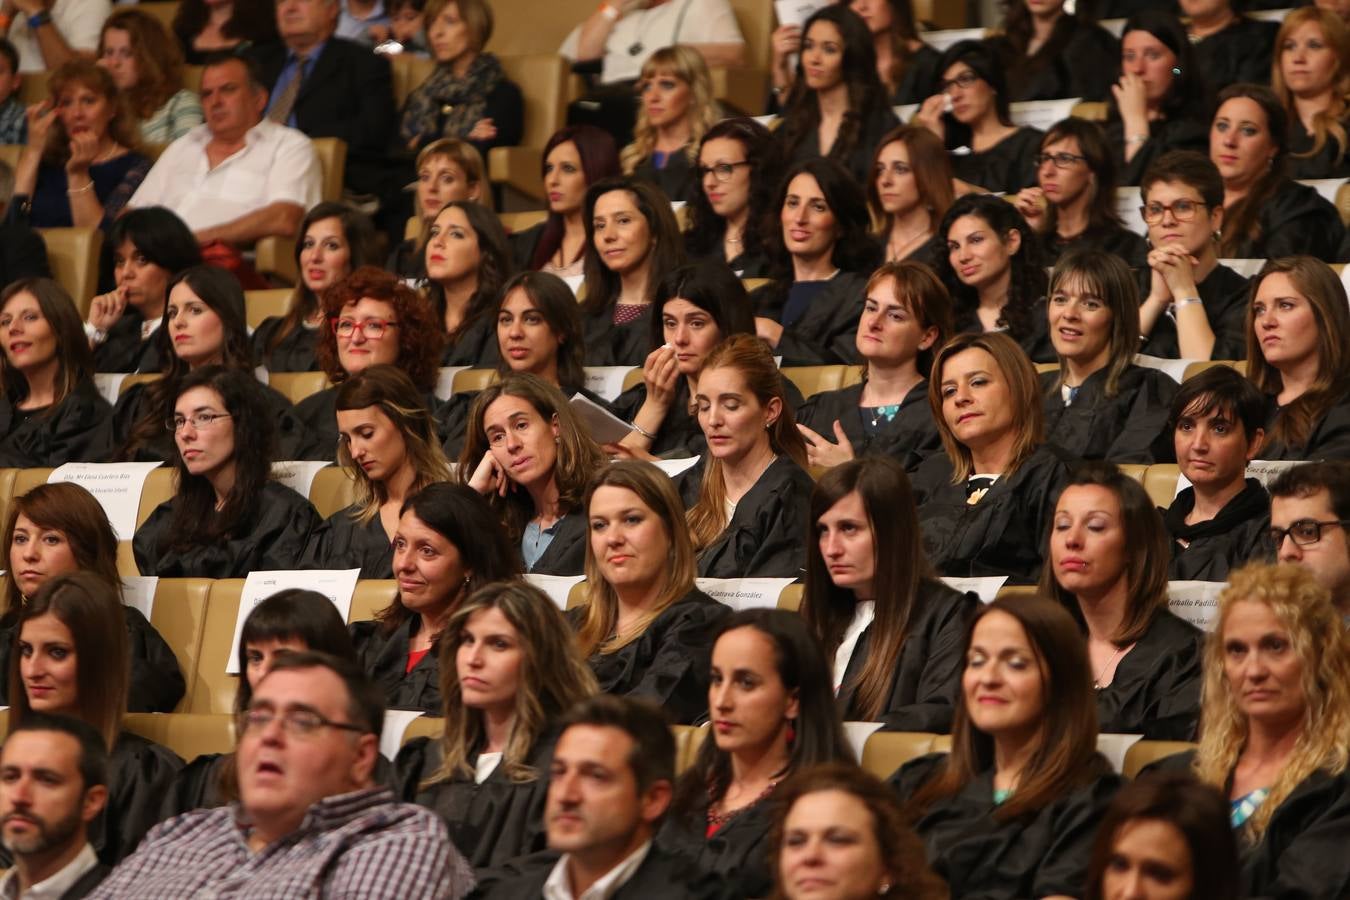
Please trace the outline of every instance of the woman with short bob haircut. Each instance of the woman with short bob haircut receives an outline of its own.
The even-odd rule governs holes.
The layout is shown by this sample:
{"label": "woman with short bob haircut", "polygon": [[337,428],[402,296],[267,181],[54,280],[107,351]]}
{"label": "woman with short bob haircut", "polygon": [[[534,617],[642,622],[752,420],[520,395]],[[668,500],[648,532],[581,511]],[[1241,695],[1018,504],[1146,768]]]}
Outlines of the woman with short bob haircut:
{"label": "woman with short bob haircut", "polygon": [[520,548],[527,573],[580,575],[584,567],[586,526],[583,499],[590,476],[606,464],[605,456],[589,435],[558,388],[533,375],[514,372],[482,391],[473,403],[458,475],[469,487],[486,497],[506,528],[512,542]]}
{"label": "woman with short bob haircut", "polygon": [[730,897],[762,897],[771,892],[773,877],[768,865],[772,803],[779,785],[793,774],[814,765],[833,762],[852,763],[856,759],[840,722],[831,692],[829,668],[819,646],[800,616],[787,610],[760,608],[739,611],[725,618],[714,637],[707,707],[713,720],[693,762],[676,783],[669,812],[657,836],[658,844],[684,855],[725,883]]}
{"label": "woman with short bob haircut", "polygon": [[70,462],[103,462],[112,447],[112,409],[94,384],[94,359],[75,305],[63,288],[48,277],[15,280],[0,293],[0,342],[3,346],[3,395],[0,399],[0,466],[22,468],[57,466]]}
{"label": "woman with short bob haircut", "polygon": [[[1085,882],[1095,828],[1122,780],[1096,748],[1098,730],[1087,652],[1071,616],[1059,605],[1039,596],[998,599],[978,610],[966,635],[964,669],[949,754],[933,753],[905,764],[889,779],[928,850],[929,863],[949,882],[953,897],[976,896],[995,898],[1077,896]],[[1003,697],[998,707],[980,701],[985,697]],[[999,859],[998,866],[975,864],[975,860]]]}
{"label": "woman with short bob haircut", "polygon": [[[894,900],[948,900],[947,885],[927,865],[924,846],[907,822],[897,799],[881,780],[855,765],[836,762],[811,766],[790,777],[774,795],[775,810],[770,838],[770,866],[776,877],[777,888],[769,900],[804,900],[817,894],[811,886],[825,878],[846,889],[860,891],[841,895],[851,897],[883,895]],[[808,843],[811,836],[831,833],[836,828],[849,831],[862,827],[855,837],[866,850],[857,856],[854,847],[824,850],[825,864],[819,863],[821,849]],[[820,843],[829,848],[833,842],[826,836]]]}
{"label": "woman with short bob haircut", "polygon": [[1184,773],[1158,773],[1137,778],[1117,793],[1099,827],[1092,854],[1084,900],[1114,900],[1135,885],[1167,889],[1167,896],[1183,900],[1240,900],[1238,847],[1229,823],[1229,806],[1217,790]]}
{"label": "woman with short bob haircut", "polygon": [[671,201],[689,201],[698,188],[694,171],[697,152],[704,135],[719,118],[719,108],[714,96],[710,73],[701,53],[692,46],[673,44],[656,50],[646,58],[637,83],[638,103],[633,142],[619,152],[623,173],[655,183]]}
{"label": "woman with short bob haircut", "polygon": [[[1230,821],[1240,842],[1243,896],[1343,897],[1350,891],[1350,858],[1344,853],[1350,823],[1350,665],[1350,645],[1343,638],[1343,616],[1327,592],[1304,566],[1252,564],[1233,572],[1219,600],[1219,615],[1204,657],[1205,680],[1200,742],[1190,766],[1202,781],[1222,791],[1231,804]],[[1172,761],[1184,765],[1186,755]]]}
{"label": "woman with short bob haircut", "polygon": [[[157,820],[161,801],[183,761],[169,749],[124,730],[128,676],[128,650],[117,588],[93,572],[73,572],[50,579],[20,611],[9,669],[9,725],[11,733],[33,712],[73,716],[96,728],[109,752],[107,805],[89,825],[88,839],[103,864],[112,866],[131,853]],[[30,684],[49,688],[35,697],[29,696]]]}
{"label": "woman with short bob haircut", "polygon": [[440,682],[445,730],[438,738],[420,737],[402,746],[395,763],[405,799],[433,810],[446,823],[452,843],[476,869],[546,848],[544,807],[548,786],[549,763],[556,738],[558,720],[575,704],[598,693],[595,679],[575,644],[560,609],[544,592],[520,579],[488,583],[467,597],[448,619],[444,631],[454,638],[440,642]]}
{"label": "woman with short bob haircut", "polygon": [[[670,479],[652,465],[638,461],[620,461],[598,472],[587,488],[584,507],[590,523],[586,557],[586,605],[568,612],[568,618],[577,631],[577,644],[595,672],[601,692],[647,697],[658,703],[675,723],[692,724],[706,712],[708,659],[712,633],[731,610],[695,587],[696,566],[693,548],[683,521],[683,505]],[[621,557],[618,566],[610,557]]]}
{"label": "woman with short bob haircut", "polygon": [[1061,603],[1073,616],[1085,638],[1092,669],[1100,728],[1103,733],[1143,734],[1146,740],[1192,740],[1199,717],[1203,632],[1168,610],[1167,565],[1170,555],[1161,516],[1143,486],[1110,463],[1088,462],[1075,469],[1058,499],[1048,541],[1048,564],[1041,574],[1040,593]]}
{"label": "woman with short bob haircut", "polygon": [[1056,496],[1068,475],[1071,456],[1043,439],[1044,417],[1035,369],[1016,343],[1004,333],[957,335],[937,353],[929,383],[929,403],[945,452],[927,457],[912,476],[927,556],[941,576],[1007,575],[1013,583],[1034,583],[1040,576],[1043,545],[1027,536],[1047,534]]}
{"label": "woman with short bob haircut", "polygon": [[338,387],[336,401],[339,434],[337,461],[355,485],[354,503],[328,517],[312,534],[305,555],[305,567],[329,569],[360,567],[362,578],[392,578],[392,543],[405,500],[432,483],[452,480],[451,466],[441,449],[434,422],[411,381],[397,367],[379,364],[358,372]]}
{"label": "woman with short bob haircut", "polygon": [[1137,365],[1132,361],[1139,343],[1139,302],[1135,277],[1121,258],[1103,250],[1075,249],[1060,258],[1051,275],[1047,306],[1049,334],[1058,358],[1058,371],[1041,374],[1047,440],[1082,459],[1147,464],[1171,457],[1165,446],[1160,455],[1155,446],[1165,431],[1171,401],[1177,390],[1176,381],[1160,370]]}
{"label": "woman with short bob haircut", "polygon": [[210,366],[191,371],[177,384],[172,416],[163,426],[172,433],[178,449],[173,461],[177,489],[174,497],[160,504],[137,530],[132,542],[140,573],[165,577],[241,578],[253,570],[294,569],[299,565],[312,530],[319,525],[318,514],[307,499],[273,478],[271,467],[277,429],[260,385],[248,372]]}
{"label": "woman with short bob haircut", "polygon": [[945,243],[938,233],[938,227],[954,200],[950,158],[940,139],[928,129],[917,125],[903,125],[887,133],[877,144],[867,185],[868,203],[876,235],[885,245],[885,261],[913,260],[933,265],[942,253]]}
{"label": "woman with short bob haircut", "polygon": [[947,733],[951,728],[952,702],[962,663],[960,655],[966,622],[973,611],[973,599],[946,586],[936,578],[924,555],[911,488],[901,466],[892,459],[873,457],[845,462],[825,472],[811,494],[810,519],[815,540],[808,544],[801,614],[832,663],[834,692],[842,720],[881,722],[885,730]]}
{"label": "woman with short bob haircut", "polygon": [[496,342],[492,312],[503,284],[511,274],[512,264],[505,231],[494,213],[474,201],[460,200],[448,202],[428,224],[423,233],[422,252],[425,259],[426,294],[448,339],[441,356],[441,365],[487,367],[495,362]]}
{"label": "woman with short bob haircut", "polygon": [[388,708],[415,709],[434,715],[442,712],[438,658],[447,621],[466,597],[487,583],[518,577],[522,572],[518,555],[487,504],[472,491],[459,484],[433,483],[404,501],[393,543],[393,571],[401,586],[393,601],[371,620],[354,622],[349,627],[357,656],[369,677],[382,689]]}
{"label": "woman with short bob haircut", "polygon": [[756,278],[768,274],[763,245],[764,214],[769,205],[773,176],[768,157],[771,151],[771,132],[752,117],[732,117],[720,121],[707,130],[699,144],[695,170],[699,179],[685,209],[688,219],[684,234],[686,252],[690,259],[704,262],[723,261],[741,278]]}
{"label": "woman with short bob haircut", "polygon": [[[74,571],[90,571],[122,589],[117,562],[118,540],[101,505],[86,489],[72,482],[44,483],[11,500],[0,546],[7,548],[6,572],[0,582],[4,609],[0,616],[0,678],[7,677],[12,633],[23,605],[50,579]],[[185,693],[185,682],[176,655],[137,607],[122,603],[130,660],[130,678],[127,703],[128,712],[172,712]],[[0,696],[8,696],[1,681]]]}
{"label": "woman with short bob haircut", "polygon": [[646,324],[657,286],[672,269],[684,262],[684,242],[668,200],[654,184],[628,175],[600,180],[586,190],[583,218],[586,238],[583,285],[580,292],[588,365],[641,365]]}
{"label": "woman with short bob haircut", "polygon": [[1350,459],[1350,311],[1344,286],[1330,267],[1312,257],[1297,256],[1267,261],[1251,282],[1247,321],[1247,377],[1269,398],[1265,441],[1258,456],[1264,459]]}

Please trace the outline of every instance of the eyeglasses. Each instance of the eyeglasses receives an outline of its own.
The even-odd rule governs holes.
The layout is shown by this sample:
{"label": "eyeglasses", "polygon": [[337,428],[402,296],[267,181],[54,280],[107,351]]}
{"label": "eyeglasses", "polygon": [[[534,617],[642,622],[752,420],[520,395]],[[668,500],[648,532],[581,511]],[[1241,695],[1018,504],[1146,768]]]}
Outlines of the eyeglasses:
{"label": "eyeglasses", "polygon": [[181,416],[175,416],[165,421],[165,429],[172,433],[177,433],[190,423],[195,430],[201,430],[211,427],[214,422],[220,419],[230,418],[232,414],[222,413],[199,412],[187,417]]}
{"label": "eyeglasses", "polygon": [[747,160],[733,163],[720,162],[710,167],[697,166],[695,170],[700,180],[704,179],[710,172],[718,182],[725,183],[731,179],[737,167],[752,165]]}
{"label": "eyeglasses", "polygon": [[1050,154],[1041,153],[1034,156],[1033,161],[1036,167],[1039,168],[1049,161],[1058,169],[1068,169],[1078,162],[1087,162],[1086,157],[1065,152]]}
{"label": "eyeglasses", "polygon": [[332,320],[332,330],[338,337],[351,338],[358,329],[368,340],[378,340],[382,338],[388,329],[397,327],[398,323],[393,321],[373,318],[360,321],[348,318],[340,318]]}
{"label": "eyeglasses", "polygon": [[963,89],[967,89],[974,85],[977,81],[981,80],[979,75],[968,71],[952,79],[940,81],[938,85],[939,89],[939,93],[948,93],[952,87],[959,87]]}
{"label": "eyeglasses", "polygon": [[1322,534],[1322,528],[1336,526],[1344,527],[1350,524],[1350,520],[1334,520],[1322,522],[1311,519],[1301,519],[1294,522],[1287,528],[1282,528],[1271,526],[1268,531],[1268,536],[1273,547],[1277,549],[1281,547],[1286,536],[1292,539],[1296,546],[1309,546],[1319,542]]}
{"label": "eyeglasses", "polygon": [[331,721],[316,711],[304,709],[292,709],[280,714],[268,707],[249,708],[240,715],[238,721],[239,732],[245,733],[251,730],[265,729],[270,723],[279,718],[283,729],[288,734],[298,737],[311,737],[321,728],[333,728],[360,734],[368,733],[368,729],[353,724]]}
{"label": "eyeglasses", "polygon": [[1158,203],[1149,203],[1140,207],[1139,211],[1146,224],[1155,225],[1161,222],[1165,213],[1170,212],[1176,221],[1182,223],[1192,221],[1200,209],[1208,205],[1202,201],[1196,201],[1185,199],[1180,199],[1169,205]]}

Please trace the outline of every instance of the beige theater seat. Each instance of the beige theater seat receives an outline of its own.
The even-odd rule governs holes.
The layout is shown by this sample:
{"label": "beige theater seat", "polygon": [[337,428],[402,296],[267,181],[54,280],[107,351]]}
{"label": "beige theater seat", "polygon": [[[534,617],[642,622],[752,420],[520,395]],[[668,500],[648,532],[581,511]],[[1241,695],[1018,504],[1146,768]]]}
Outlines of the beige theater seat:
{"label": "beige theater seat", "polygon": [[89,305],[97,287],[100,249],[102,244],[102,233],[96,228],[45,228],[37,230],[46,245],[49,264],[54,278],[71,295],[82,319],[87,317]]}
{"label": "beige theater seat", "polygon": [[707,735],[707,726],[673,725],[671,730],[676,742],[676,749],[675,766],[677,775],[681,774],[695,762],[699,750]]}
{"label": "beige theater seat", "polygon": [[838,389],[844,386],[845,370],[851,367],[843,365],[818,365],[816,366],[805,366],[785,367],[781,369],[782,374],[792,382],[807,399],[819,393]]}
{"label": "beige theater seat", "polygon": [[1164,509],[1170,507],[1176,493],[1177,484],[1180,477],[1180,468],[1174,464],[1155,464],[1148,466],[1143,483],[1146,490],[1154,504]]}
{"label": "beige theater seat", "polygon": [[934,734],[911,732],[876,732],[869,736],[864,746],[861,763],[862,768],[881,779],[887,778],[903,765],[910,761],[933,751]]}
{"label": "beige theater seat", "polygon": [[352,504],[355,499],[355,483],[345,470],[339,466],[332,466],[320,470],[315,476],[310,486],[309,499],[324,520]]}
{"label": "beige theater seat", "polygon": [[189,685],[189,700],[185,712],[203,714],[223,714],[232,712],[239,678],[225,673],[230,652],[244,581],[243,579],[219,579],[211,582],[206,612],[206,622],[198,661]]}
{"label": "beige theater seat", "polygon": [[118,389],[119,393],[119,397],[124,394],[133,386],[139,384],[147,384],[159,380],[163,377],[162,373],[153,372],[155,373],[132,373],[127,375],[119,385]]}
{"label": "beige theater seat", "polygon": [[489,151],[487,161],[490,180],[494,183],[506,183],[526,196],[541,200],[543,194],[541,173],[542,149],[551,135],[565,123],[569,63],[555,52],[503,55],[498,57],[507,76],[519,86],[524,99],[524,121],[520,147],[494,147]]}
{"label": "beige theater seat", "polygon": [[1197,745],[1189,742],[1161,741],[1145,741],[1136,742],[1126,753],[1121,773],[1127,778],[1133,779],[1146,766],[1172,755],[1196,749]]}
{"label": "beige theater seat", "polygon": [[403,734],[400,747],[417,738],[426,737],[434,741],[440,738],[444,734],[445,726],[444,718],[437,716],[421,716],[412,721]]}
{"label": "beige theater seat", "polygon": [[789,584],[781,591],[777,604],[777,608],[794,612],[799,612],[803,598],[804,584]]}
{"label": "beige theater seat", "polygon": [[455,374],[452,384],[454,393],[481,391],[490,385],[498,382],[499,376],[495,369],[481,368],[463,370]]}
{"label": "beige theater seat", "polygon": [[296,300],[297,289],[289,288],[265,290],[244,291],[247,326],[256,330],[266,318],[283,316],[290,311]]}
{"label": "beige theater seat", "polygon": [[320,371],[316,372],[282,373],[271,373],[269,377],[269,385],[282,394],[293,404],[297,404],[312,395],[320,392],[329,386],[326,373]]}
{"label": "beige theater seat", "polygon": [[235,720],[233,715],[219,714],[162,714],[132,713],[123,719],[125,730],[167,747],[188,762],[201,755],[231,753],[235,747]]}
{"label": "beige theater seat", "polygon": [[151,623],[174,652],[187,685],[184,697],[179,706],[180,710],[189,711],[201,658],[203,640],[206,632],[208,606],[213,580],[201,578],[161,578],[156,586],[155,599],[150,619]]}
{"label": "beige theater seat", "polygon": [[390,579],[386,580],[376,579],[360,579],[356,585],[348,618],[349,623],[374,619],[377,613],[390,605],[397,594],[397,581]]}

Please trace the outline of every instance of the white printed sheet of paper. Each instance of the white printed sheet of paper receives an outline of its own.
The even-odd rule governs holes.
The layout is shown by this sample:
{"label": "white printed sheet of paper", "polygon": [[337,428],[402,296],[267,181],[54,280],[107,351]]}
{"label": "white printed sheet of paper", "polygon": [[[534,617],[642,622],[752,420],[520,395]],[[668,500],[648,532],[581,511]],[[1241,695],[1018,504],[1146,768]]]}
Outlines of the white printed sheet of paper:
{"label": "white printed sheet of paper", "polygon": [[575,585],[585,580],[585,575],[565,576],[527,573],[524,578],[535,587],[544,591],[560,610],[566,610],[570,593]]}
{"label": "white printed sheet of paper", "polygon": [[438,371],[437,383],[434,389],[434,394],[438,399],[447,400],[454,395],[454,379],[461,372],[474,368],[470,366],[454,366],[452,367],[440,367]]}
{"label": "white printed sheet of paper", "polygon": [[159,579],[157,576],[124,576],[122,580],[122,595],[124,605],[134,607],[143,614],[147,622],[151,619],[157,587]]}
{"label": "white printed sheet of paper", "polygon": [[379,747],[381,755],[392,762],[395,758],[402,745],[405,733],[410,725],[418,718],[423,717],[423,712],[419,710],[388,709],[385,713]]}
{"label": "white printed sheet of paper", "polygon": [[847,737],[853,749],[856,759],[861,761],[866,743],[870,736],[882,728],[885,723],[856,721],[847,721],[842,723]]}
{"label": "white printed sheet of paper", "polygon": [[1227,584],[1223,582],[1177,580],[1168,582],[1167,587],[1169,611],[1206,632],[1211,632],[1217,619],[1219,596]]}
{"label": "white printed sheet of paper", "polygon": [[316,591],[331,600],[344,621],[349,617],[354,590],[360,573],[360,568],[345,570],[291,570],[253,571],[248,576],[243,587],[226,669],[227,674],[239,674],[238,659],[238,646],[244,622],[255,607],[263,600],[283,590],[295,588]]}
{"label": "white printed sheet of paper", "polygon": [[[1247,466],[1244,477],[1255,479],[1268,490],[1271,482],[1283,472],[1298,466],[1306,464],[1309,460],[1252,460]],[[1192,485],[1184,474],[1179,476],[1173,497]]]}
{"label": "white printed sheet of paper", "polygon": [[629,373],[635,369],[631,366],[589,366],[584,368],[585,382],[584,387],[606,400],[613,401],[623,392],[623,383]]}
{"label": "white printed sheet of paper", "polygon": [[706,594],[738,611],[755,608],[775,608],[784,589],[796,580],[791,578],[698,578],[695,585]]}
{"label": "white printed sheet of paper", "polygon": [[821,0],[775,0],[774,7],[779,25],[794,25],[800,28],[812,14],[825,5]]}
{"label": "white printed sheet of paper", "polygon": [[69,463],[55,468],[49,477],[48,483],[70,482],[78,484],[90,492],[103,508],[119,541],[130,541],[134,535],[143,486],[151,471],[159,467],[160,462],[134,462],[130,463]]}
{"label": "white printed sheet of paper", "polygon": [[1172,359],[1157,357],[1141,353],[1135,355],[1133,362],[1137,365],[1162,371],[1179,384],[1185,380],[1185,372],[1194,360],[1186,359]]}
{"label": "white printed sheet of paper", "polygon": [[271,469],[272,478],[298,493],[303,497],[308,497],[314,480],[319,471],[332,465],[329,461],[287,460],[274,462]]}
{"label": "white printed sheet of paper", "polygon": [[617,443],[633,430],[631,425],[589,399],[585,395],[578,393],[572,396],[569,401],[573,411],[582,421],[593,440],[598,444]]}
{"label": "white printed sheet of paper", "polygon": [[940,580],[956,591],[974,593],[982,603],[987,604],[992,603],[997,597],[999,591],[1008,580],[1008,576],[988,576],[984,577],[944,577]]}
{"label": "white printed sheet of paper", "polygon": [[670,478],[674,478],[695,466],[701,457],[696,455],[692,457],[671,459],[656,459],[652,464],[662,471]]}

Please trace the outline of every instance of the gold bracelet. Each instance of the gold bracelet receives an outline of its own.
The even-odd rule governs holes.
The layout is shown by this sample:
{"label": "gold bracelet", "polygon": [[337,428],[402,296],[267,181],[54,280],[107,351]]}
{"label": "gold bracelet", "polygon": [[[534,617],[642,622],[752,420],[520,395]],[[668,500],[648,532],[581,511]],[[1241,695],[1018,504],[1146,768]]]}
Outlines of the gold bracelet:
{"label": "gold bracelet", "polygon": [[94,188],[94,183],[91,178],[85,186],[75,189],[68,189],[67,192],[68,196],[72,196],[80,194],[86,193]]}

